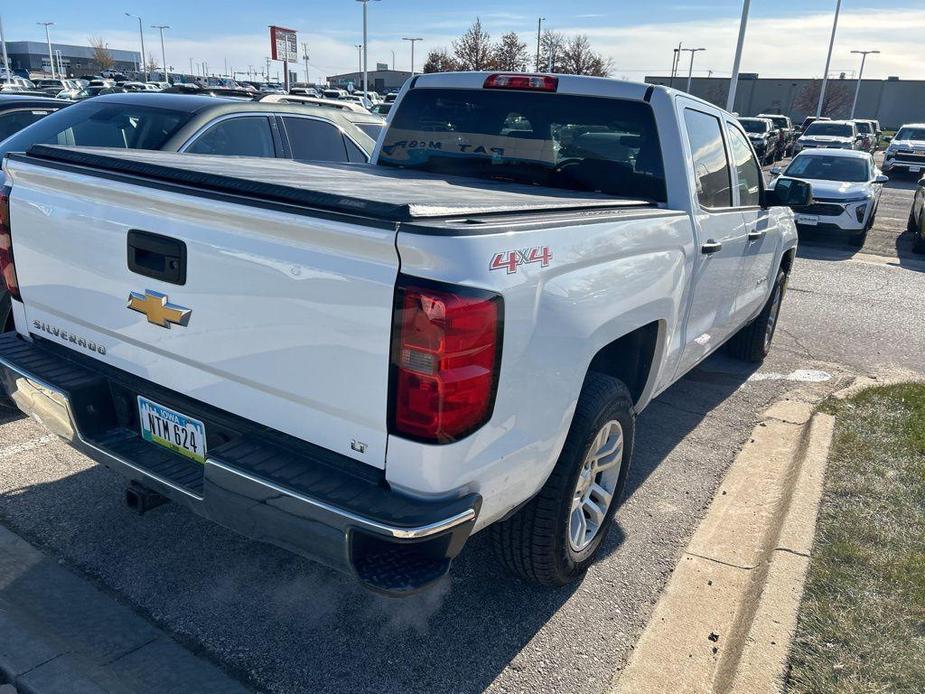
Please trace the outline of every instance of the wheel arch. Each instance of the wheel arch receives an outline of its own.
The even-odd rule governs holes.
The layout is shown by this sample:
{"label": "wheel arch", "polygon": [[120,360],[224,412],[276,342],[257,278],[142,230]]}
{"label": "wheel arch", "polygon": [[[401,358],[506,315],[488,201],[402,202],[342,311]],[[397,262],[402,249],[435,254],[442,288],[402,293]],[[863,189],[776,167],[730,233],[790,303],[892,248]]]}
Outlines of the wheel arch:
{"label": "wheel arch", "polygon": [[647,399],[654,388],[654,383],[658,370],[657,366],[661,361],[659,357],[664,348],[665,320],[656,320],[638,327],[613,340],[599,349],[590,362],[588,372],[600,373],[618,379],[626,385],[636,407]]}

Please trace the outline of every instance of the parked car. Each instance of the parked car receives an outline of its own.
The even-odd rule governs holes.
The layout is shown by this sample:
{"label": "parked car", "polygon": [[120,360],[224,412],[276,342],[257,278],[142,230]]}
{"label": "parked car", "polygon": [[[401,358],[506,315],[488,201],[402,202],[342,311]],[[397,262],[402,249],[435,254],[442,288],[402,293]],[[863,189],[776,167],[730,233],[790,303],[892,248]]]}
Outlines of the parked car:
{"label": "parked car", "polygon": [[384,117],[388,115],[391,110],[393,105],[392,103],[383,102],[373,106],[370,110],[371,113]]}
{"label": "parked car", "polygon": [[[356,107],[349,109],[338,109],[340,118],[352,124],[361,130],[375,142],[385,125],[385,119],[366,110],[361,107]],[[262,96],[257,99],[260,103],[270,103],[281,104],[304,105],[314,110],[321,108],[329,108],[331,104],[343,105],[348,102],[338,102],[310,97],[304,97],[296,95],[274,94]]]}
{"label": "parked car", "polygon": [[290,88],[289,93],[290,95],[299,96],[304,96],[308,97],[319,98],[320,96],[319,92],[312,87],[306,87],[294,86]]}
{"label": "parked car", "polygon": [[47,116],[69,105],[68,103],[52,98],[13,94],[0,94],[0,142]]}
{"label": "parked car", "polygon": [[801,133],[805,132],[810,125],[815,122],[820,121],[830,121],[832,118],[824,116],[820,117],[812,116],[807,116],[803,121],[798,130],[800,134]]}
{"label": "parked car", "polygon": [[824,149],[808,149],[797,155],[783,171],[777,166],[770,172],[777,177],[771,184],[774,188],[781,180],[798,179],[810,183],[813,190],[813,201],[811,205],[794,207],[796,224],[800,231],[831,233],[856,245],[863,246],[869,229],[873,226],[877,212],[883,184],[889,180],[877,167],[871,155],[867,152]]}
{"label": "parked car", "polygon": [[886,149],[884,155],[883,170],[889,173],[895,171],[918,175],[925,171],[925,124],[907,124],[900,128]]}
{"label": "parked car", "polygon": [[793,152],[793,147],[796,140],[796,132],[790,118],[786,116],[778,114],[759,114],[757,118],[764,118],[770,120],[778,131],[779,144],[778,148],[783,157],[792,156]]}
{"label": "parked car", "polygon": [[31,80],[19,76],[15,76],[1,83],[0,84],[0,91],[5,92],[40,91]]}
{"label": "parked car", "polygon": [[868,120],[861,120],[857,119],[852,122],[854,122],[861,140],[859,149],[872,153],[876,152],[877,148],[878,139],[872,122]]}
{"label": "parked car", "polygon": [[279,103],[308,104],[316,106],[363,114],[371,113],[359,104],[353,102],[330,99],[296,95],[276,94],[268,94],[266,95],[257,95],[257,100],[263,103]]}
{"label": "parked car", "polygon": [[793,150],[798,153],[803,150],[813,148],[863,150],[863,139],[853,121],[836,121],[828,120],[821,122],[815,122],[810,125],[797,140]]}
{"label": "parked car", "polygon": [[739,122],[747,133],[749,139],[755,150],[760,162],[764,164],[770,164],[782,157],[782,153],[778,151],[780,146],[778,132],[771,120],[764,118],[738,118]]}
{"label": "parked car", "polygon": [[917,253],[925,253],[925,176],[918,181],[910,214],[907,226],[908,232],[913,235],[913,251]]}
{"label": "parked car", "polygon": [[338,89],[326,89],[322,91],[322,98],[329,99],[338,100],[350,94],[346,90]]}
{"label": "parked car", "polygon": [[67,91],[81,88],[76,80],[66,79],[42,79],[34,81],[34,89],[45,92],[50,96],[54,97],[62,91]]}
{"label": "parked car", "polygon": [[58,98],[80,101],[100,96],[123,93],[127,92],[124,88],[116,86],[89,86],[77,91],[67,91],[59,93],[57,97]]}
{"label": "parked car", "polygon": [[345,570],[374,591],[403,596],[438,582],[472,533],[490,527],[503,564],[524,579],[551,586],[575,580],[593,561],[610,529],[631,464],[636,417],[652,399],[725,344],[740,358],[760,363],[770,349],[798,238],[789,205],[811,201],[811,185],[794,179],[768,192],[748,137],[732,115],[704,101],[663,87],[570,75],[422,74],[406,86],[374,153],[375,165],[308,164],[134,151],[33,147],[28,154],[9,154],[0,239],[15,255],[0,255],[14,295],[17,332],[0,338],[0,378],[19,407],[128,480],[128,501],[139,511],[166,497],[231,528]]}

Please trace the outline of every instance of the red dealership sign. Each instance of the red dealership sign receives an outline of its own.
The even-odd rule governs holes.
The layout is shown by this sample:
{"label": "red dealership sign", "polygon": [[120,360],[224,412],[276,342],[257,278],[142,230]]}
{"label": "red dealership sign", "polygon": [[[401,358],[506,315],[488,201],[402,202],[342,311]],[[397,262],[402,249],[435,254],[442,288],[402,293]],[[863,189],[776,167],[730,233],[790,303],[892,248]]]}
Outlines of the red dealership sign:
{"label": "red dealership sign", "polygon": [[298,63],[298,53],[297,34],[295,30],[274,26],[270,26],[271,54],[272,60],[293,63]]}

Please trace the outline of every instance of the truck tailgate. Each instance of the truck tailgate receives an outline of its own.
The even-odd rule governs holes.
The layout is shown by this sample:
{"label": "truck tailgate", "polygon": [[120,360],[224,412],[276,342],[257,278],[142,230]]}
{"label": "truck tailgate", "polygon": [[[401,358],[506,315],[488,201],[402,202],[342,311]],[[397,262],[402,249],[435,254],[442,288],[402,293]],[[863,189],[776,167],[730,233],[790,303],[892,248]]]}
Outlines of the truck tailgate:
{"label": "truck tailgate", "polygon": [[[308,216],[192,196],[20,161],[6,164],[13,187],[10,211],[16,265],[29,333],[66,345],[135,375],[243,417],[380,468],[384,466],[387,431],[388,370],[394,287],[399,265],[395,244],[395,224],[386,222],[357,225],[316,215]],[[185,283],[149,276],[129,268],[129,236],[134,230],[144,242],[156,234],[185,245]],[[161,294],[181,311],[164,327],[158,311],[139,312],[128,307],[132,293],[146,307]],[[141,250],[142,267],[147,255],[160,250]]]}

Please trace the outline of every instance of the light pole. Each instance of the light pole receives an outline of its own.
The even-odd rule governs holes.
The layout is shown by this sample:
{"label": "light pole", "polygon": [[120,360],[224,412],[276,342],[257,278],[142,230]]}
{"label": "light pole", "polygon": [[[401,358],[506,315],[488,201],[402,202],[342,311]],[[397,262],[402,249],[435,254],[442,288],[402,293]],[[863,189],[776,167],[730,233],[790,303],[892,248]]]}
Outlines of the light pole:
{"label": "light pole", "polygon": [[310,57],[307,43],[303,41],[302,45],[303,53],[303,59],[305,63],[306,83],[307,85],[311,84],[309,73],[309,61]]}
{"label": "light pole", "polygon": [[46,39],[48,50],[52,80],[56,77],[54,58],[50,38],[49,27],[54,25],[54,22],[37,22],[37,24],[45,27]]}
{"label": "light pole", "polygon": [[833,25],[827,57],[816,115],[822,117],[828,81],[828,75],[830,67],[837,30],[841,4],[842,0],[837,1]]}
{"label": "light pole", "polygon": [[370,0],[356,0],[362,3],[363,7],[363,32],[362,55],[363,91],[364,99],[368,99],[368,7]]}
{"label": "light pole", "polygon": [[158,29],[160,33],[160,38],[162,53],[162,63],[164,71],[164,81],[170,85],[166,59],[164,36],[164,30],[171,27],[168,25],[152,25],[152,28]]}
{"label": "light pole", "polygon": [[669,87],[672,88],[680,66],[681,52],[683,47],[683,43],[679,43],[678,47],[673,49],[673,62],[670,80]]}
{"label": "light pole", "polygon": [[546,17],[539,17],[538,20],[537,38],[536,57],[536,72],[540,72],[540,60],[541,44],[542,24],[544,20],[545,22]]}
{"label": "light pole", "polygon": [[694,58],[696,53],[699,52],[706,51],[706,48],[697,48],[693,49],[682,49],[682,51],[691,53],[690,62],[689,72],[686,92],[690,95],[691,91],[693,72]]}
{"label": "light pole", "polygon": [[5,39],[3,30],[2,19],[0,19],[0,44],[2,44],[2,51],[4,63],[6,71],[5,81],[8,85],[11,80],[11,74]]}
{"label": "light pole", "polygon": [[734,108],[740,67],[747,27],[750,4],[750,0],[744,0],[743,10],[740,27],[737,45],[726,108],[727,111],[733,112]]}
{"label": "light pole", "polygon": [[362,61],[362,44],[356,44],[355,46],[358,51],[358,74],[363,72],[362,71],[363,66]]}
{"label": "light pole", "polygon": [[413,78],[415,71],[415,43],[424,40],[419,37],[411,38],[407,37],[403,37],[403,41],[409,41],[411,44],[411,74]]}
{"label": "light pole", "polygon": [[141,63],[142,81],[146,83],[148,81],[147,76],[147,61],[145,51],[142,18],[128,12],[124,12],[125,16],[136,18],[138,21],[141,45]]}
{"label": "light pole", "polygon": [[868,50],[864,51],[860,50],[852,50],[851,54],[858,54],[862,55],[862,58],[860,70],[858,77],[856,91],[851,111],[850,119],[854,119],[859,97],[864,70],[867,56],[873,54],[879,54],[880,50]]}

